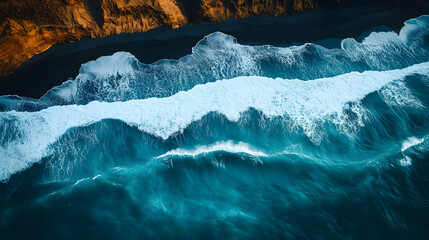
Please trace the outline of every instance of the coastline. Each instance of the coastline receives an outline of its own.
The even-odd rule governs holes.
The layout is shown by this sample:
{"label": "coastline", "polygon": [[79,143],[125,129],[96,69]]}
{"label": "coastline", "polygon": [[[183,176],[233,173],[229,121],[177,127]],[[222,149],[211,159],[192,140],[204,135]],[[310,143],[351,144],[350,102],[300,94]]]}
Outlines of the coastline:
{"label": "coastline", "polygon": [[237,38],[239,43],[250,45],[262,45],[267,44],[277,46],[299,45],[310,41],[328,48],[338,48],[342,39],[351,37],[360,41],[371,31],[391,30],[398,31],[406,20],[429,13],[429,3],[422,1],[414,1],[414,3],[408,3],[398,2],[389,6],[377,3],[367,4],[346,3],[339,6],[329,6],[291,15],[272,17],[257,16],[239,20],[230,20],[219,23],[204,23],[186,26],[177,29],[159,28],[143,33],[124,34],[114,35],[99,39],[86,38],[73,43],[55,45],[48,50],[34,57],[29,61],[21,66],[12,74],[0,79],[0,95],[14,95],[39,98],[50,89],[77,75],[82,64],[102,56],[109,55],[119,51],[126,51],[131,53],[143,63],[152,63],[162,59],[177,59],[190,53],[193,46],[206,35],[216,31],[220,31]]}

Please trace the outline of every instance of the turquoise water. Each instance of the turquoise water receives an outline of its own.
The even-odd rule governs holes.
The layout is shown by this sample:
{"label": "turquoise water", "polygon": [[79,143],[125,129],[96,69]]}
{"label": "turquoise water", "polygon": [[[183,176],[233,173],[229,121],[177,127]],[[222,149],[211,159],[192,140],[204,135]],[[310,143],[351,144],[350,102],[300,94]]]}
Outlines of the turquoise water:
{"label": "turquoise water", "polygon": [[120,52],[83,64],[77,76],[52,89],[38,100],[14,96],[0,96],[0,193],[0,232],[7,238],[75,239],[106,238],[156,238],[230,238],[363,239],[425,239],[429,225],[429,180],[427,176],[429,153],[429,16],[422,16],[405,22],[401,32],[373,32],[360,43],[353,39],[343,39],[340,49],[328,49],[311,43],[291,47],[255,46],[239,45],[234,37],[218,32],[208,35],[193,48],[192,54],[177,60],[162,60],[152,64],[141,64],[131,53]]}

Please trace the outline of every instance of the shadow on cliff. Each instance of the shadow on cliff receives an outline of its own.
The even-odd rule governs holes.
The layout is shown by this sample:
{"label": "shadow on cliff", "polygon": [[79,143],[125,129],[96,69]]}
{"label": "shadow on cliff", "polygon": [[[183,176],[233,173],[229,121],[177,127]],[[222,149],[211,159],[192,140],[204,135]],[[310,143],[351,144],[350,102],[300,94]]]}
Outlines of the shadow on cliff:
{"label": "shadow on cliff", "polygon": [[200,11],[201,5],[201,0],[182,0],[184,1],[179,1],[179,6],[181,10],[185,15],[187,17],[188,21],[193,23],[198,21],[198,12]]}
{"label": "shadow on cliff", "polygon": [[104,23],[104,20],[103,11],[101,7],[101,0],[86,0],[85,2],[86,8],[87,6],[88,11],[93,19],[97,24],[100,27],[98,28],[102,28]]}

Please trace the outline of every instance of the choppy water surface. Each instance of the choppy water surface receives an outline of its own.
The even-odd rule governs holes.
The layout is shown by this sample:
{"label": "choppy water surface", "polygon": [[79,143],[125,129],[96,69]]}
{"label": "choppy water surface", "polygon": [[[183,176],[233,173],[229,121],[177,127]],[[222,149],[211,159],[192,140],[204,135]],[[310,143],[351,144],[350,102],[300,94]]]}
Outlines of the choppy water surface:
{"label": "choppy water surface", "polygon": [[192,54],[177,60],[163,60],[150,65],[140,63],[131,53],[120,52],[83,64],[79,75],[50,90],[39,100],[14,96],[0,96],[0,231],[7,237],[69,238],[74,239],[99,237],[112,238],[238,238],[355,239],[425,239],[429,227],[429,16],[423,16],[405,22],[401,32],[373,32],[360,43],[353,39],[343,39],[340,49],[327,49],[311,43],[294,47],[253,46],[239,45],[234,37],[218,32],[208,35],[193,48]]}

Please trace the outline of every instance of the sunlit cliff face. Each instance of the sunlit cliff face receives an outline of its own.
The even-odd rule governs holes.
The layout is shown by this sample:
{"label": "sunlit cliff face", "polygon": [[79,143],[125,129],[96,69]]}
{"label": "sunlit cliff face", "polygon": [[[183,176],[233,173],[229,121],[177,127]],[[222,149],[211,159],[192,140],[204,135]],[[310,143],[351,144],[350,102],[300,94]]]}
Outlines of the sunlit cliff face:
{"label": "sunlit cliff face", "polygon": [[10,74],[20,65],[35,55],[49,49],[53,44],[75,41],[83,37],[90,37],[97,38],[115,34],[125,33],[144,32],[162,26],[168,26],[175,28],[191,23],[195,23],[203,21],[223,21],[227,19],[237,19],[255,15],[261,15],[274,16],[301,11],[319,6],[321,0],[235,0],[231,1],[223,0],[155,0],[151,1],[137,0],[46,0],[42,1],[34,0],[15,1],[11,0],[2,0],[0,4],[0,45],[2,53],[0,57],[0,77]]}

